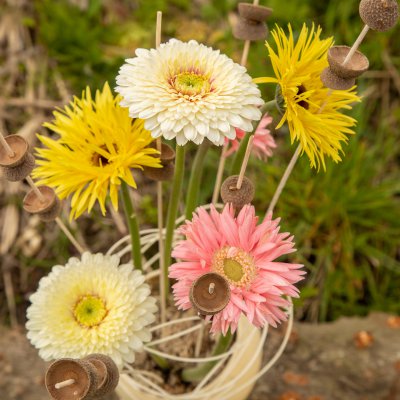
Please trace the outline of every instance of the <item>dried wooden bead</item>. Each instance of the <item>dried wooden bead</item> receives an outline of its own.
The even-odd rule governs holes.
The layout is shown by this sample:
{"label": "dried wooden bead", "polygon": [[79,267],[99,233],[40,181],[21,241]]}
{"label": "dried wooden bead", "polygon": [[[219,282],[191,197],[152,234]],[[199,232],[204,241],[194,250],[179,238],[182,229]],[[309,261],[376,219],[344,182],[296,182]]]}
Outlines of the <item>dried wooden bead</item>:
{"label": "dried wooden bead", "polygon": [[328,54],[328,60],[330,68],[332,73],[344,79],[354,78],[358,77],[368,70],[369,66],[369,62],[367,57],[359,51],[356,51],[350,60],[344,66],[343,63],[351,48],[347,46],[334,46],[329,49]]}
{"label": "dried wooden bead", "polygon": [[[54,400],[84,400],[91,399],[97,389],[98,384],[96,371],[93,365],[87,361],[64,358],[56,361],[48,368],[45,379],[45,384],[48,391]],[[71,379],[75,380],[73,384],[60,388],[56,388],[56,384],[66,381]]]}
{"label": "dried wooden bead", "polygon": [[101,354],[91,354],[82,360],[87,361],[93,365],[96,371],[98,379],[97,378],[98,384],[95,394],[96,397],[101,398],[105,395],[111,393],[117,387],[119,380],[119,371],[117,366],[113,360],[108,356]]}
{"label": "dried wooden bead", "polygon": [[355,84],[355,79],[353,78],[344,79],[333,73],[332,72],[330,68],[325,68],[320,77],[322,82],[324,85],[326,87],[333,90],[346,90],[352,88]]}
{"label": "dried wooden bead", "polygon": [[238,39],[243,40],[249,40],[254,41],[259,40],[266,39],[268,33],[268,29],[265,21],[272,12],[271,8],[255,5],[247,3],[239,3],[238,8],[239,14],[239,18],[237,23],[234,27],[233,31],[233,35]]}
{"label": "dried wooden bead", "polygon": [[190,292],[190,300],[194,308],[198,311],[200,315],[214,315],[222,311],[228,304],[230,300],[230,290],[228,281],[223,277],[216,273],[206,273],[193,282]]}
{"label": "dried wooden bead", "polygon": [[221,187],[221,197],[224,203],[232,203],[234,208],[237,213],[243,208],[243,206],[252,202],[255,193],[254,186],[248,177],[244,177],[241,188],[237,190],[237,184],[239,176],[235,175],[227,178],[223,183]]}
{"label": "dried wooden bead", "polygon": [[47,186],[39,186],[38,189],[42,194],[44,198],[43,202],[39,197],[36,192],[32,189],[28,192],[23,201],[23,207],[26,212],[33,214],[38,214],[41,219],[45,222],[49,222],[55,220],[58,216],[61,210],[61,203],[53,189]]}
{"label": "dried wooden bead", "polygon": [[390,29],[395,26],[399,17],[398,4],[396,0],[361,0],[359,7],[360,16],[364,23],[374,30],[379,31],[386,31]]}

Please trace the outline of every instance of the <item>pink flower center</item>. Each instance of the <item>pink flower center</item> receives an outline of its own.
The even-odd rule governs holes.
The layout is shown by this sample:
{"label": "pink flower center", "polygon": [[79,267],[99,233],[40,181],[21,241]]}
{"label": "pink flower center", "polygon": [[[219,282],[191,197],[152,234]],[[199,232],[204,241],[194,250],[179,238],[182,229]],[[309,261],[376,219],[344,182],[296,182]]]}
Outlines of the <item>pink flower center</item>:
{"label": "pink flower center", "polygon": [[217,251],[214,255],[211,268],[215,272],[223,276],[232,285],[243,288],[244,287],[249,287],[256,274],[256,268],[253,257],[248,253],[241,249],[236,247],[229,247],[227,246]]}

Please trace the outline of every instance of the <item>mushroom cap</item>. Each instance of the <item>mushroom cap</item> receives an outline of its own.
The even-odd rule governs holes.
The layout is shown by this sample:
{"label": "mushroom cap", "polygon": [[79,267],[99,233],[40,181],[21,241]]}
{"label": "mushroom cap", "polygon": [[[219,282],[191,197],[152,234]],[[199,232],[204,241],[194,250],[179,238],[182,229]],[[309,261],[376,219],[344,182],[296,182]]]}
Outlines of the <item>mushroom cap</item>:
{"label": "mushroom cap", "polygon": [[234,208],[237,212],[241,210],[244,205],[251,203],[254,197],[255,191],[254,186],[250,179],[244,177],[241,188],[237,189],[236,187],[239,176],[235,175],[227,178],[223,183],[221,187],[221,197],[224,203],[232,203]]}
{"label": "mushroom cap", "polygon": [[95,368],[98,376],[98,384],[95,396],[101,398],[105,395],[112,392],[117,386],[119,381],[119,371],[117,366],[113,360],[110,357],[103,354],[99,354],[95,353],[85,357],[83,360],[90,362]]}
{"label": "mushroom cap", "polygon": [[326,87],[333,90],[346,90],[352,88],[355,84],[355,79],[353,78],[344,79],[333,73],[329,67],[325,69],[324,70],[320,77],[322,82],[325,86]]}
{"label": "mushroom cap", "polygon": [[[171,162],[175,160],[175,151],[172,147],[165,143],[161,143],[161,153],[158,155],[153,155],[159,157],[162,165],[163,164],[164,165]],[[157,149],[157,145],[155,140],[150,145],[149,147]]]}
{"label": "mushroom cap", "polygon": [[42,214],[50,211],[56,202],[57,197],[55,191],[51,187],[47,186],[38,186],[38,188],[42,194],[45,200],[42,203],[34,190],[32,189],[27,193],[23,201],[23,208],[28,212],[34,214]]}
{"label": "mushroom cap", "polygon": [[9,135],[4,138],[7,143],[11,148],[15,154],[13,157],[10,157],[4,147],[0,145],[0,166],[4,167],[8,167],[12,168],[22,164],[27,154],[29,149],[29,145],[27,141],[23,137],[19,135]]}
{"label": "mushroom cap", "polygon": [[[46,373],[45,380],[45,384],[48,391],[54,400],[81,400],[90,399],[96,390],[97,386],[97,377],[94,367],[90,363],[86,361],[64,358],[65,359],[60,359],[51,364]],[[65,387],[58,389],[55,388],[55,384],[68,380],[69,379],[74,379],[75,383]]]}
{"label": "mushroom cap", "polygon": [[369,66],[369,61],[367,57],[359,51],[356,51],[348,63],[342,65],[345,59],[351,48],[347,46],[334,46],[329,49],[328,54],[328,60],[332,73],[344,79],[354,78],[358,77],[368,70]]}
{"label": "mushroom cap", "polygon": [[35,157],[31,153],[27,152],[23,158],[21,163],[19,165],[12,167],[3,167],[3,173],[5,178],[9,181],[13,182],[20,181],[26,178],[31,173],[35,166]]}
{"label": "mushroom cap", "polygon": [[396,0],[361,0],[359,7],[360,16],[364,23],[368,25],[372,29],[378,31],[386,31],[390,29],[396,25],[399,15],[398,4]]}
{"label": "mushroom cap", "polygon": [[273,9],[268,7],[243,2],[238,4],[238,10],[240,17],[245,19],[254,21],[263,22],[273,13]]}
{"label": "mushroom cap", "polygon": [[169,181],[173,179],[175,167],[174,169],[174,162],[170,162],[163,165],[163,168],[158,168],[144,167],[143,172],[146,177],[153,180],[158,181]]}
{"label": "mushroom cap", "polygon": [[268,35],[268,28],[264,22],[251,23],[250,20],[246,20],[239,18],[237,22],[233,28],[233,35],[236,39],[243,40],[248,40],[253,41],[266,39]]}
{"label": "mushroom cap", "polygon": [[[202,315],[214,315],[222,311],[228,304],[230,300],[230,288],[227,280],[219,274],[211,272],[212,273],[206,273],[202,275],[193,282],[190,292],[190,300],[194,308]],[[210,292],[210,283],[215,285],[211,294]]]}

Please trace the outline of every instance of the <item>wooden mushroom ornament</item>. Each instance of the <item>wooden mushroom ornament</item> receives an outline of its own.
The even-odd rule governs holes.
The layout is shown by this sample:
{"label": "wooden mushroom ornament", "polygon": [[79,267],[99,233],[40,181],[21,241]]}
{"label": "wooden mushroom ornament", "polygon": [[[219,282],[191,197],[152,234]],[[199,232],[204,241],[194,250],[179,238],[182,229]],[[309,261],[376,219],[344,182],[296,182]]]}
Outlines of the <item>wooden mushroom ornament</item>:
{"label": "wooden mushroom ornament", "polygon": [[347,56],[351,50],[351,48],[347,46],[332,46],[328,52],[328,59],[329,67],[324,70],[321,75],[321,79],[325,86],[334,90],[345,90],[349,89],[355,85],[356,79],[369,69],[369,63],[368,58],[359,51],[355,52],[349,61],[345,62]]}
{"label": "wooden mushroom ornament", "polygon": [[355,83],[355,79],[367,70],[369,66],[368,59],[362,53],[357,50],[370,29],[378,31],[387,31],[396,25],[399,17],[399,13],[397,0],[361,0],[359,7],[360,18],[366,24],[351,48],[346,46],[335,46],[331,48],[328,54],[329,68],[325,69],[321,75],[321,79],[325,86],[334,90],[345,90],[351,88]]}
{"label": "wooden mushroom ornament", "polygon": [[100,399],[104,396],[114,391],[118,384],[119,380],[119,371],[117,366],[113,360],[108,356],[101,354],[91,354],[82,360],[87,361],[92,364],[96,371],[97,375],[97,387],[94,396]]}
{"label": "wooden mushroom ornament", "polygon": [[167,181],[172,180],[174,173],[174,168],[175,152],[173,148],[163,142],[161,145],[160,161],[163,167],[161,168],[155,168],[145,167],[144,172],[145,176],[153,180],[158,181]]}
{"label": "wooden mushroom ornament", "polygon": [[233,30],[234,37],[241,40],[246,40],[253,41],[266,39],[269,31],[265,22],[272,13],[274,11],[270,8],[248,3],[239,3],[238,7],[239,19]]}
{"label": "wooden mushroom ornament", "polygon": [[216,273],[205,273],[193,282],[190,292],[190,300],[195,310],[197,310],[201,316],[214,315],[222,311],[228,304],[230,300],[230,290],[228,281],[223,277]]}
{"label": "wooden mushroom ornament", "polygon": [[45,382],[46,387],[53,400],[84,400],[93,398],[98,386],[98,375],[94,366],[89,361],[77,360],[68,358],[64,358],[56,361],[49,367],[46,373]]}
{"label": "wooden mushroom ornament", "polygon": [[360,16],[364,23],[371,29],[377,31],[386,31],[390,29],[395,26],[399,17],[398,5],[397,0],[361,0],[359,7]]}
{"label": "wooden mushroom ornament", "polygon": [[5,178],[9,181],[16,182],[25,179],[32,171],[35,165],[35,158],[29,151],[29,146],[26,140],[22,136],[16,135],[10,135],[2,139],[3,146],[0,146],[0,165],[2,168]]}
{"label": "wooden mushroom ornament", "polygon": [[238,212],[242,209],[244,205],[251,203],[254,197],[255,191],[254,186],[250,179],[244,176],[240,187],[239,189],[237,184],[239,179],[239,175],[235,175],[227,178],[223,183],[221,187],[221,197],[224,203],[232,203],[233,206],[236,212]]}
{"label": "wooden mushroom ornament", "polygon": [[63,358],[56,361],[48,368],[45,379],[46,388],[54,400],[92,400],[101,399],[106,395],[114,391],[119,381],[119,371],[117,366],[111,358],[102,354],[92,354],[82,359]]}
{"label": "wooden mushroom ornament", "polygon": [[31,189],[26,195],[23,201],[23,206],[24,210],[31,214],[35,214],[39,215],[40,219],[45,222],[50,222],[55,220],[59,215],[62,207],[61,202],[53,189],[47,186],[40,186],[36,189]]}

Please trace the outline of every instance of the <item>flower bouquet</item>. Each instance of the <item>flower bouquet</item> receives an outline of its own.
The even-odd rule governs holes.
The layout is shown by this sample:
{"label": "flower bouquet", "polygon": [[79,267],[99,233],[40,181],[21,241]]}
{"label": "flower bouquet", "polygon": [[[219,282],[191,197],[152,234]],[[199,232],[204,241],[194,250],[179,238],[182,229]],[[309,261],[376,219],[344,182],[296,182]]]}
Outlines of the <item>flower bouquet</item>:
{"label": "flower bouquet", "polygon": [[[43,146],[36,150],[36,164],[25,140],[17,135],[1,136],[0,161],[5,177],[10,181],[26,180],[32,188],[23,199],[23,209],[49,223],[56,221],[80,254],[53,268],[49,275],[42,279],[27,312],[27,336],[44,360],[53,362],[46,373],[46,386],[52,398],[59,400],[102,398],[116,392],[120,399],[246,399],[258,378],[271,368],[285,349],[293,322],[292,298],[300,295],[296,285],[307,273],[293,258],[295,242],[290,233],[280,233],[280,219],[273,217],[274,209],[298,158],[304,154],[309,158],[311,168],[326,170],[325,158],[340,162],[356,121],[344,113],[360,100],[354,80],[369,68],[368,59],[358,49],[369,29],[380,31],[389,30],[398,20],[398,6],[395,0],[361,0],[360,15],[366,25],[352,47],[333,45],[333,38],[323,38],[321,27],[304,25],[296,38],[289,24],[287,30],[277,26],[266,45],[275,76],[252,79],[245,68],[251,41],[266,39],[268,32],[265,22],[273,10],[254,3],[239,3],[239,19],[232,33],[245,43],[240,65],[220,52],[195,41],[161,40],[161,12],[157,14],[155,49],[140,49],[120,68],[114,94],[108,82],[93,95],[89,88],[64,108],[55,110],[53,121],[44,125],[57,137],[38,136]],[[277,106],[282,115],[276,129],[287,123],[292,143],[299,143],[266,210],[256,210],[252,203],[256,185],[245,175],[249,158],[255,156],[265,160],[272,155],[276,144],[268,128],[272,121],[267,109]],[[121,198],[130,234],[117,242],[105,244],[105,254],[93,254],[76,240],[60,216],[64,198],[70,203],[70,219],[77,219],[98,204],[105,215],[109,202],[116,212]],[[131,193],[137,186],[133,170],[156,182],[158,227],[140,229]],[[198,204],[204,163],[213,146],[221,146],[212,199],[209,204]],[[262,354],[269,327],[274,327],[288,320],[285,336],[275,355],[262,366]],[[257,84],[276,84],[276,98],[265,103]],[[195,159],[189,162],[186,152],[196,145]],[[225,171],[227,157],[234,157],[230,174]],[[188,187],[183,188],[185,172],[189,177]]]}

